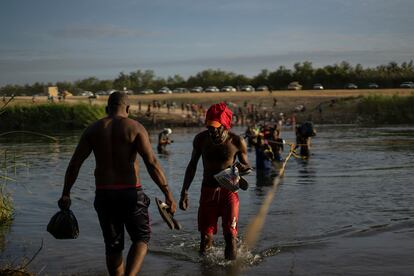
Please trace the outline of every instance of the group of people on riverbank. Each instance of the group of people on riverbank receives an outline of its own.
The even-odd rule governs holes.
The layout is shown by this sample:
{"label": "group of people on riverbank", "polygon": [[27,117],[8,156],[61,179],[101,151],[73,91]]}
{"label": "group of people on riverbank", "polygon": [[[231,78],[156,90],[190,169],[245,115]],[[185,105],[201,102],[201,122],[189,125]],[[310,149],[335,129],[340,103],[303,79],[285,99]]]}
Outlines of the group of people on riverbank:
{"label": "group of people on riverbank", "polygon": [[[252,103],[246,100],[241,104],[225,101],[223,102],[233,111],[232,124],[234,126],[244,126],[256,123],[261,121],[270,122],[277,122],[282,125],[290,126],[294,126],[296,122],[296,114],[307,110],[303,104],[297,106],[291,110],[290,114],[286,114],[280,111],[279,107],[277,105],[277,99],[273,97],[273,105],[269,107],[264,106],[263,102],[257,103]],[[204,124],[204,120],[207,110],[203,104],[199,103],[185,102],[177,103],[173,101],[163,101],[153,100],[152,102],[146,103],[146,109],[144,110],[144,104],[140,101],[138,101],[138,113],[144,114],[148,117],[154,116],[158,113],[177,113],[182,115],[186,120],[186,125],[197,125],[201,126]]]}
{"label": "group of people on riverbank", "polygon": [[[150,200],[144,192],[140,180],[137,153],[141,156],[150,176],[164,194],[169,215],[173,216],[176,211],[176,202],[164,173],[153,151],[147,131],[138,121],[128,118],[130,105],[126,94],[116,92],[109,95],[106,117],[91,124],[83,133],[67,168],[62,195],[57,204],[63,211],[71,206],[70,192],[85,159],[93,152],[96,160],[95,177],[96,194],[94,206],[97,213],[105,243],[107,269],[111,275],[135,275],[139,272],[148,249],[151,231],[148,210]],[[241,177],[251,171],[247,156],[247,145],[244,138],[230,131],[233,120],[233,112],[224,102],[209,107],[206,113],[204,122],[206,129],[195,135],[191,156],[185,172],[179,203],[180,210],[186,210],[189,206],[189,188],[195,177],[198,161],[203,160],[203,175],[198,212],[198,229],[200,233],[200,254],[204,254],[213,244],[213,235],[217,233],[218,217],[222,218],[223,233],[225,241],[225,259],[234,260],[237,255],[237,246],[239,203],[238,189],[247,189],[247,184]],[[283,141],[280,137],[280,129],[263,127],[259,131],[254,146],[258,149],[264,148],[266,144],[270,146],[274,157],[279,154],[278,161],[282,160],[280,153],[283,148]],[[166,128],[159,135],[157,150],[163,154],[167,145],[173,143],[169,136],[173,130]],[[124,238],[124,227],[132,240],[125,266],[123,261]]]}

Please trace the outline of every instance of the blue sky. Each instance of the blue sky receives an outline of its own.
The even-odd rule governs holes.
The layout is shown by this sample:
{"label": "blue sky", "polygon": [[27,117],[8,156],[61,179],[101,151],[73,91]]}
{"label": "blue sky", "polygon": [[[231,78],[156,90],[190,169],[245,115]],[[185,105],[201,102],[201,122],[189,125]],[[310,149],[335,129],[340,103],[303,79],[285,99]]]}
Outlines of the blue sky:
{"label": "blue sky", "polygon": [[177,74],[187,77],[205,69],[221,69],[251,76],[257,75],[261,69],[274,70],[281,65],[291,67],[295,62],[310,61],[317,67],[340,62],[345,60],[354,65],[360,63],[367,68],[392,61],[402,62],[414,59],[414,0],[260,0],[253,1],[241,0],[149,0],[145,1],[119,0],[0,0],[0,85],[40,82],[71,81],[93,76],[103,79],[113,79],[121,72],[127,73],[138,70],[154,70],[157,76],[165,77]]}

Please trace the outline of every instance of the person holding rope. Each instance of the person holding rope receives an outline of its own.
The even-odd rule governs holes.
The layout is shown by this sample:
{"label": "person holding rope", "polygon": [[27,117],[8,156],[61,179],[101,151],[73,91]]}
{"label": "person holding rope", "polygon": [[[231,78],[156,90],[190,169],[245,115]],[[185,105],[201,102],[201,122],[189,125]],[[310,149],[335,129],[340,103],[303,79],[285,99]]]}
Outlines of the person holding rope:
{"label": "person holding rope", "polygon": [[316,134],[316,130],[315,130],[312,122],[308,121],[305,122],[297,125],[295,129],[296,139],[296,147],[294,148],[300,148],[300,156],[305,159],[309,158],[310,154],[311,141],[311,137],[315,136]]}
{"label": "person holding rope", "polygon": [[[78,176],[79,171],[83,163],[93,150],[96,162],[96,167],[94,172],[96,191],[94,206],[97,213],[104,238],[107,268],[110,275],[136,275],[140,269],[147,251],[151,232],[148,211],[150,200],[142,189],[139,174],[139,166],[137,158],[137,153],[141,155],[150,176],[164,194],[166,203],[169,207],[170,213],[175,213],[176,204],[163,171],[153,152],[147,131],[139,122],[128,118],[129,108],[128,98],[126,94],[119,92],[114,92],[108,97],[107,116],[91,124],[83,133],[66,171],[62,195],[58,202],[59,209],[66,210],[71,206],[70,191]],[[125,267],[122,252],[124,248],[124,229],[125,227],[132,241]]]}
{"label": "person holding rope", "polygon": [[190,161],[186,169],[179,206],[181,210],[185,210],[189,207],[188,191],[196,173],[198,160],[202,157],[204,170],[201,188],[200,203],[198,211],[198,229],[201,235],[200,246],[200,254],[204,255],[207,249],[211,247],[213,243],[213,235],[217,233],[217,226],[218,218],[222,216],[222,225],[225,242],[225,258],[231,260],[235,259],[237,255],[237,244],[239,205],[239,200],[238,193],[220,186],[219,182],[216,180],[215,175],[234,165],[237,157],[239,162],[237,164],[238,171],[243,172],[250,170],[247,158],[247,147],[243,138],[230,131],[232,119],[232,112],[225,103],[213,104],[208,110],[205,122],[207,130],[203,131],[196,135],[193,141],[193,149]]}

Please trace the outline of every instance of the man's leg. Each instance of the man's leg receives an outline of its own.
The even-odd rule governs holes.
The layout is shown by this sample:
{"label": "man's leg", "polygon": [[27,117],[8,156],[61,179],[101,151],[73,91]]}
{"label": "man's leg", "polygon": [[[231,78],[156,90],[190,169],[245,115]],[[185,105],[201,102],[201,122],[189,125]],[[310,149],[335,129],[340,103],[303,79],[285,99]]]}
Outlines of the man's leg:
{"label": "man's leg", "polygon": [[114,253],[113,253],[106,255],[106,262],[108,271],[111,276],[120,276],[124,275],[124,266],[122,254],[122,251]]}
{"label": "man's leg", "polygon": [[204,255],[207,249],[211,248],[213,243],[213,234],[201,234],[200,247],[200,252],[199,250],[200,255]]}
{"label": "man's leg", "polygon": [[134,275],[135,276],[140,271],[144,258],[146,255],[148,248],[147,244],[144,242],[134,242],[131,246],[129,252],[128,252],[126,268],[125,273],[126,276],[130,275]]}
{"label": "man's leg", "polygon": [[225,259],[230,260],[235,260],[237,256],[237,241],[235,236],[234,236],[230,233],[224,235],[225,241]]}

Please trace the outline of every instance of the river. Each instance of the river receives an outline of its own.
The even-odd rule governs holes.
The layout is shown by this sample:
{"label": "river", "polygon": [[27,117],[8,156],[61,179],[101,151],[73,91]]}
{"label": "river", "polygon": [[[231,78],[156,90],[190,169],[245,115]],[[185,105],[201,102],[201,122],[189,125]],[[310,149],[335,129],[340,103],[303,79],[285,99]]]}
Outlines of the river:
{"label": "river", "polygon": [[[293,159],[288,160],[284,179],[278,188],[255,248],[239,253],[244,265],[241,275],[414,275],[414,127],[383,127],[369,128],[354,126],[326,126],[317,126],[317,136],[313,139],[312,155],[308,161]],[[51,142],[43,138],[25,136],[0,138],[1,149],[17,155],[16,160],[27,163],[29,167],[18,167],[14,182],[8,182],[7,186],[14,201],[15,217],[10,227],[1,230],[4,240],[0,247],[0,265],[24,263],[24,259],[30,259],[43,243],[43,248],[27,269],[39,275],[106,275],[103,241],[96,214],[93,208],[94,188],[93,173],[94,159],[92,154],[85,162],[72,191],[72,209],[79,221],[80,235],[76,240],[55,240],[45,229],[50,218],[57,210],[57,201],[61,193],[65,171],[80,133],[58,133],[59,142]],[[150,212],[152,227],[152,236],[149,252],[144,262],[141,275],[226,275],[232,265],[223,258],[224,247],[220,224],[215,246],[205,259],[198,256],[197,208],[202,174],[201,160],[198,172],[190,189],[190,208],[185,212],[177,209],[176,217],[184,228],[180,231],[171,231],[161,219],[157,211],[154,198],[163,196],[150,178],[140,159],[142,169],[141,178],[145,191],[151,199]],[[193,136],[203,128],[173,129],[172,138],[174,142],[169,148],[172,153],[168,156],[158,156],[175,196],[178,201],[186,166],[190,158]],[[250,185],[248,191],[240,191],[240,209],[239,232],[242,239],[250,219],[256,215],[269,188],[253,173],[246,177]],[[292,130],[283,130],[282,137],[288,141],[294,141]],[[155,149],[157,134],[154,130],[150,135]],[[254,165],[254,151],[249,151],[249,161]],[[235,127],[234,132],[241,134],[245,129]]]}

